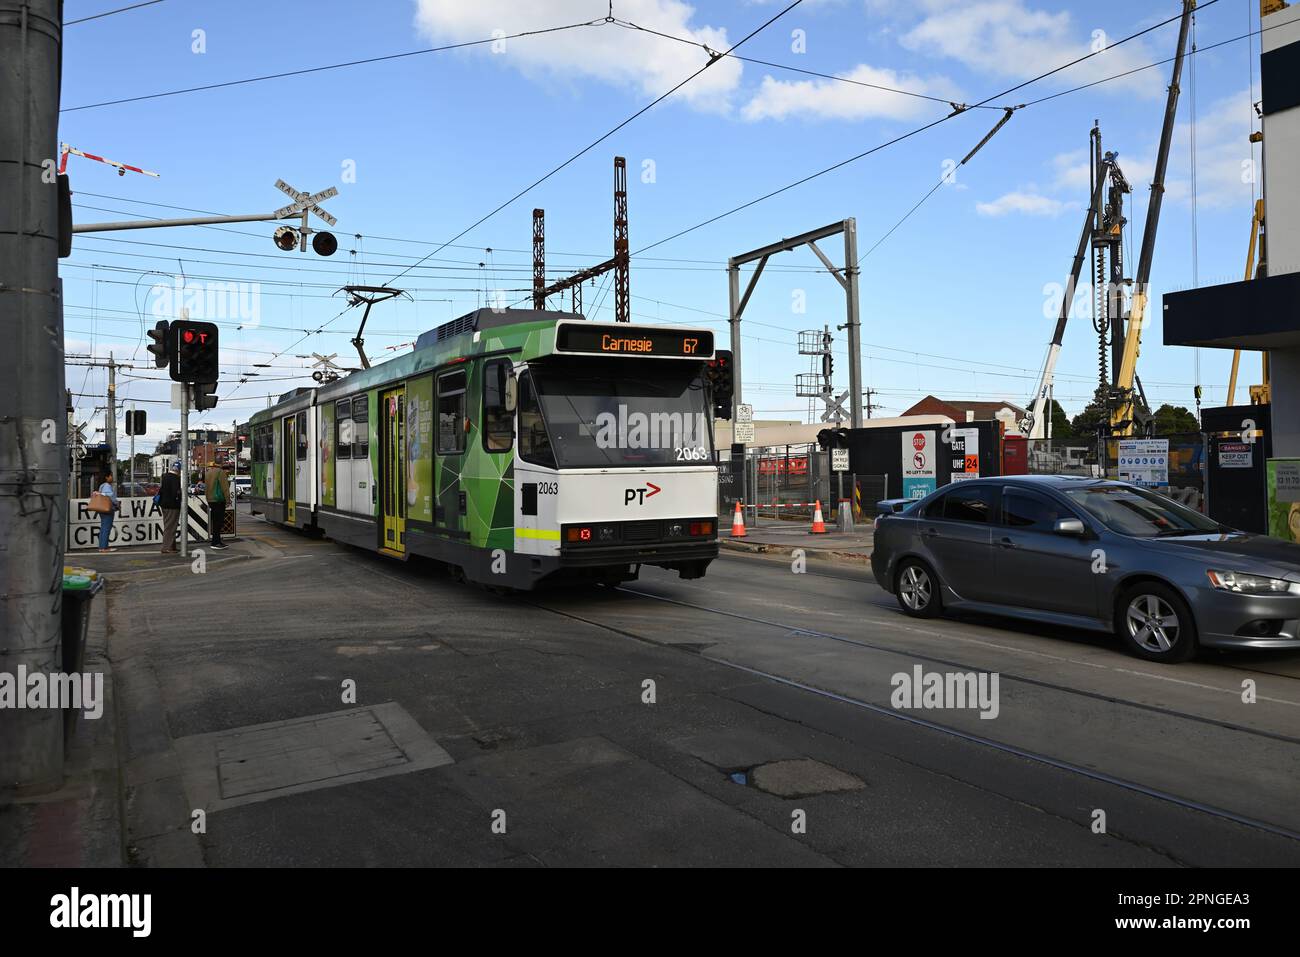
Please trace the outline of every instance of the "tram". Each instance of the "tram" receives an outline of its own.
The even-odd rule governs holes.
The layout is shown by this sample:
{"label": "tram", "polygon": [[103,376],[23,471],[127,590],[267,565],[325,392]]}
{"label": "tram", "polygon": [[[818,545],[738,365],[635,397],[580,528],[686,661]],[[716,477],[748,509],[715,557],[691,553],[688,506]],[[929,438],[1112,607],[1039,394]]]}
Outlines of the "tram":
{"label": "tram", "polygon": [[717,554],[717,475],[707,368],[715,353],[712,331],[624,324],[595,324],[571,313],[521,309],[480,309],[421,334],[413,351],[323,386],[296,389],[249,419],[253,452],[251,506],[272,523],[319,534],[401,560],[417,554],[445,563],[471,581],[526,591],[544,582],[634,580],[642,564],[675,570],[684,578],[701,577]]}

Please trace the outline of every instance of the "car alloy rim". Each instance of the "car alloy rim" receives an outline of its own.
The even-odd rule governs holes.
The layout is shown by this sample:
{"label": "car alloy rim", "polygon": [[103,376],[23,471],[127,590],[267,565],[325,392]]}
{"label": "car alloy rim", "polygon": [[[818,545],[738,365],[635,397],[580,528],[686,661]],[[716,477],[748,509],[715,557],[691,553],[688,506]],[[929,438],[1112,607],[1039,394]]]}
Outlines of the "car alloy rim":
{"label": "car alloy rim", "polygon": [[1127,625],[1130,636],[1140,646],[1152,652],[1167,652],[1179,641],[1180,623],[1177,615],[1171,606],[1156,595],[1143,594],[1130,601],[1127,612]]}
{"label": "car alloy rim", "polygon": [[921,569],[914,565],[906,568],[901,577],[900,589],[903,600],[907,607],[913,610],[922,610],[929,604],[931,587],[928,577]]}

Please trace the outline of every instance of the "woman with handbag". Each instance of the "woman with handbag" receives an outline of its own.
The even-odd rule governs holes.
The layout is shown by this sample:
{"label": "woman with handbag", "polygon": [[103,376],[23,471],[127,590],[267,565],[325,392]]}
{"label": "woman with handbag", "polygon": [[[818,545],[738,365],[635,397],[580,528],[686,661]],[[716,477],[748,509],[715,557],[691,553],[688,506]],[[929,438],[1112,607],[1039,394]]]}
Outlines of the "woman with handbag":
{"label": "woman with handbag", "polygon": [[104,553],[116,551],[108,546],[111,536],[112,528],[116,512],[119,507],[119,500],[113,484],[113,476],[111,471],[104,473],[102,483],[91,497],[90,506],[91,510],[99,512],[100,516],[99,552]]}

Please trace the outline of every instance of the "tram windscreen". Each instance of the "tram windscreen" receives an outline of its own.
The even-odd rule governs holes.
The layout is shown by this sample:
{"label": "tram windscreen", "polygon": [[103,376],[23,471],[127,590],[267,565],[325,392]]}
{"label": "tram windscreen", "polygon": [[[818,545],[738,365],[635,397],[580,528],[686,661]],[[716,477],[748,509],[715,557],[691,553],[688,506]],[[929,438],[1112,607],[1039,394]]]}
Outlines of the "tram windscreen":
{"label": "tram windscreen", "polygon": [[712,427],[700,363],[657,360],[613,360],[559,361],[552,359],[529,367],[558,468],[713,465]]}

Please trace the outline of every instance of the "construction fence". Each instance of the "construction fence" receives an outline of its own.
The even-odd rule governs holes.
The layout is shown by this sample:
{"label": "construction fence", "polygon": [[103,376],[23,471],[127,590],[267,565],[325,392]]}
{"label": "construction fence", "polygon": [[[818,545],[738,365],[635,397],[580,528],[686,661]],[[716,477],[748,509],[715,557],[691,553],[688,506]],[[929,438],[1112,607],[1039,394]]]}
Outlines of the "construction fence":
{"label": "construction fence", "polygon": [[728,450],[720,450],[718,514],[721,520],[729,520],[741,495],[742,487],[747,490],[743,506],[747,523],[754,525],[765,522],[811,521],[816,504],[820,502],[826,522],[837,522],[840,501],[851,504],[854,522],[869,521],[876,515],[876,503],[886,497],[886,476],[832,471],[829,453],[813,444],[747,449],[743,457],[735,456]]}
{"label": "construction fence", "polygon": [[[1117,478],[1119,474],[1119,457],[1120,439],[1110,438],[1100,441],[1089,438],[1053,439],[1032,439],[1028,441],[1027,462],[1029,474],[1064,475]],[[1203,511],[1205,495],[1205,458],[1206,436],[1199,432],[1184,432],[1157,436],[1153,438],[1168,440],[1168,486],[1159,488],[1162,493],[1193,508]]]}

